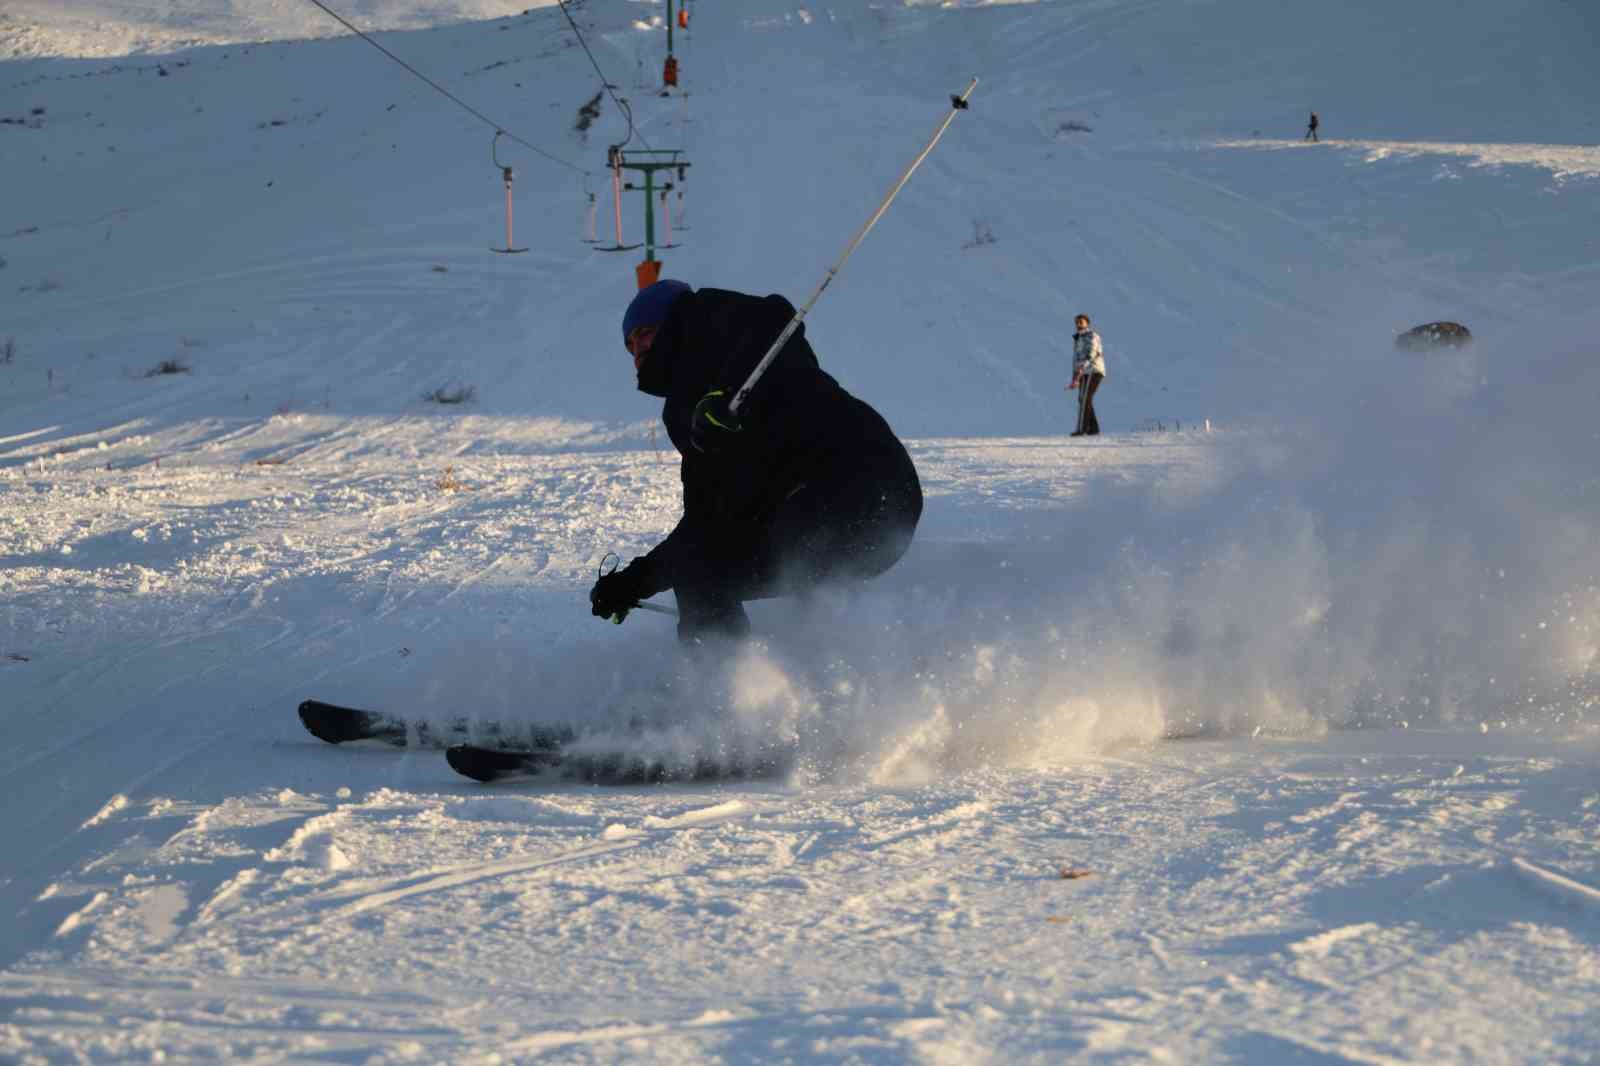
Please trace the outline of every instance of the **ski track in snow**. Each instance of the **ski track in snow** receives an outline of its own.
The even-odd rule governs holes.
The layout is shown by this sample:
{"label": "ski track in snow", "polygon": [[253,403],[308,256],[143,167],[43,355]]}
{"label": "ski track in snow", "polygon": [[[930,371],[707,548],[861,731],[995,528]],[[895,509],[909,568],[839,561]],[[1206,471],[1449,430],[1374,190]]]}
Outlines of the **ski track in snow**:
{"label": "ski track in snow", "polygon": [[[346,795],[244,795],[194,813],[164,841],[92,869],[55,893],[75,901],[53,938],[73,951],[43,950],[0,977],[0,996],[13,1005],[0,1047],[50,1054],[132,1053],[158,1036],[169,1055],[394,1055],[403,1044],[430,1060],[479,1061],[567,1048],[602,1057],[724,1058],[908,1056],[965,1046],[1001,1056],[1111,1049],[1154,1056],[1177,1040],[1193,1058],[1299,1046],[1358,1061],[1383,1060],[1407,1026],[1435,1058],[1454,1059],[1487,1039],[1555,1049],[1584,1030],[1584,1018],[1556,1012],[1540,986],[1563,981],[1576,998],[1597,985],[1597,914],[1521,881],[1496,850],[1565,843],[1559,862],[1584,862],[1587,846],[1556,815],[1586,775],[1549,753],[1528,760],[1425,756],[1428,739],[1352,735],[1335,750],[1297,744],[1200,743],[1182,769],[1143,759],[1085,760],[1069,775],[978,772],[925,788],[558,790],[532,794],[452,785],[436,766],[433,791],[358,785]],[[1166,796],[1198,770],[1230,782],[1183,805]],[[577,960],[600,994],[570,1001],[560,978]],[[834,967],[793,969],[805,944],[834,946]],[[159,800],[117,813],[128,828],[169,817]],[[1494,989],[1493,1000],[1436,998],[1463,983]],[[91,1000],[103,1023],[85,1032],[70,1022]],[[346,780],[374,780],[372,769],[346,758]]]}

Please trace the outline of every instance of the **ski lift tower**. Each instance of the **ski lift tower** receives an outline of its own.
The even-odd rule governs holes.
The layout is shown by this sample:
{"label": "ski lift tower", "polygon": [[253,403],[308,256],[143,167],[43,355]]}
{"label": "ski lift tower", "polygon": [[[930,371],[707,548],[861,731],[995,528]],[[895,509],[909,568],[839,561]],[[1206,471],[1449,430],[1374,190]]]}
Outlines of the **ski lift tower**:
{"label": "ski lift tower", "polygon": [[[621,185],[624,190],[644,192],[645,202],[645,259],[635,268],[640,289],[659,279],[661,265],[655,254],[656,250],[678,246],[672,241],[670,202],[666,195],[676,188],[672,178],[682,181],[686,170],[691,164],[684,158],[682,149],[630,149],[614,148],[611,165],[620,170],[636,171],[643,176],[640,184],[629,181]],[[662,201],[665,241],[657,244],[655,201],[659,194]],[[658,183],[656,174],[666,172],[666,178]]]}

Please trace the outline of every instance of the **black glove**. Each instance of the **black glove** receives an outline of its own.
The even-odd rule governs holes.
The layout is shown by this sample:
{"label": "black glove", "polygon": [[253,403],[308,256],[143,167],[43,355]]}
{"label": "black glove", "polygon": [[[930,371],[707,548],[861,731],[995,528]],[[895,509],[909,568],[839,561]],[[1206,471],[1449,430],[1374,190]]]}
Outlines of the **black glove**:
{"label": "black glove", "polygon": [[653,591],[646,582],[644,562],[643,558],[635,560],[626,568],[601,575],[592,588],[590,594],[592,614],[619,624],[623,622],[630,610]]}
{"label": "black glove", "polygon": [[730,398],[725,390],[719,389],[707,393],[694,407],[691,422],[691,444],[700,452],[710,454],[724,450],[732,441],[733,435],[742,432],[744,428],[744,420],[729,410]]}

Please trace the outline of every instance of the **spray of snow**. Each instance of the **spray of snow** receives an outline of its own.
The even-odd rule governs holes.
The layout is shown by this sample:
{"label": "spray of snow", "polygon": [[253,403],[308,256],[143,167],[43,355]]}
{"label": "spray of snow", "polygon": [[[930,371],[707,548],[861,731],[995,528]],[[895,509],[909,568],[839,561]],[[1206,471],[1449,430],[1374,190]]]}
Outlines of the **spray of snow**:
{"label": "spray of snow", "polygon": [[1597,705],[1600,579],[1588,532],[1600,519],[1600,495],[1591,465],[1597,441],[1584,404],[1600,391],[1600,371],[1581,346],[1522,336],[1516,368],[1489,356],[1513,341],[1489,336],[1475,347],[1424,354],[1352,353],[1330,364],[1322,416],[1298,423],[1292,436],[1248,429],[1224,435],[1221,485],[1206,493],[1096,486],[1075,507],[1028,519],[1027,530],[982,544],[935,538],[919,544],[896,572],[863,590],[753,605],[762,638],[728,658],[684,656],[644,629],[635,654],[610,662],[611,651],[567,656],[573,667],[536,680],[549,705],[593,709],[570,723],[591,750],[623,750],[683,772],[697,766],[781,767],[808,779],[912,782],[972,766],[1043,766],[1176,733],[1306,735],[1349,726],[1464,723],[1556,730],[1579,726]]}
{"label": "spray of snow", "polygon": [[1135,676],[1147,681],[1168,719],[1238,731],[1300,732],[1330,726],[1467,721],[1557,728],[1575,724],[1596,706],[1600,576],[1589,535],[1600,512],[1592,461],[1597,441],[1586,407],[1600,385],[1592,353],[1553,337],[1488,337],[1475,348],[1426,354],[1352,353],[1332,364],[1320,416],[1296,425],[1293,436],[1242,432],[1225,445],[1230,476],[1224,490],[1165,514],[1158,498],[1097,502],[1095,524],[1122,536],[1091,550],[1106,575],[1088,594],[1079,643],[1104,649],[1084,670],[1083,690],[1113,689]]}

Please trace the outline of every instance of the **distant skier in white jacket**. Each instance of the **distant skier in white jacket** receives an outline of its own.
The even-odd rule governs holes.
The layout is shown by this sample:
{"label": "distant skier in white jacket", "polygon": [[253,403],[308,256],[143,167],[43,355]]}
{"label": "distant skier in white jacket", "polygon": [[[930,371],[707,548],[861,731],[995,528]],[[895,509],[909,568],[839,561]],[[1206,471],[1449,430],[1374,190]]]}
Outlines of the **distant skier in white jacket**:
{"label": "distant skier in white jacket", "polygon": [[1098,435],[1099,427],[1093,404],[1094,395],[1107,374],[1100,335],[1091,328],[1089,316],[1080,313],[1075,319],[1076,331],[1073,337],[1074,369],[1069,390],[1076,389],[1079,395],[1079,415],[1076,429],[1070,436]]}

